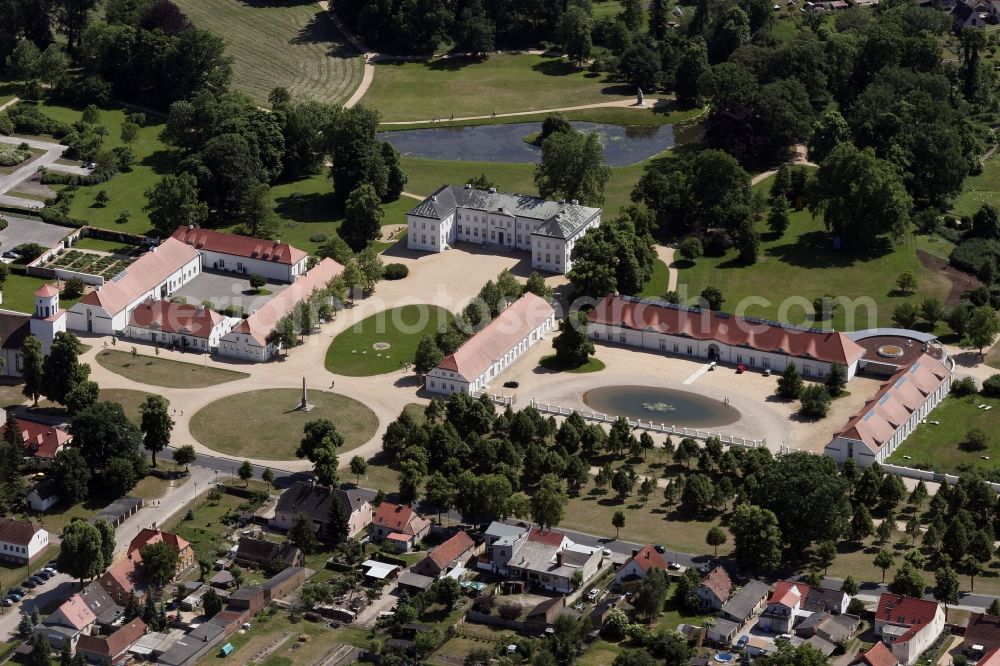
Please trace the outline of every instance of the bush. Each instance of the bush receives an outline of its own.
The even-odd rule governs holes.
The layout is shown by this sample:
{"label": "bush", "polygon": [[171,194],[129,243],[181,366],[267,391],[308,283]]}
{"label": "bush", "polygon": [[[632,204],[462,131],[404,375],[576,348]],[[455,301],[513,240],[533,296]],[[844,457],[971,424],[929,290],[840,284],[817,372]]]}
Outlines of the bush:
{"label": "bush", "polygon": [[509,601],[499,604],[498,611],[501,618],[508,620],[515,620],[519,618],[523,609],[520,603]]}
{"label": "bush", "polygon": [[698,238],[692,236],[680,243],[677,249],[680,256],[684,259],[692,261],[704,255],[704,249],[702,243]]}
{"label": "bush", "polygon": [[991,397],[1000,397],[1000,374],[994,374],[988,378],[983,382],[981,392],[984,396]]}
{"label": "bush", "polygon": [[390,263],[385,266],[383,270],[383,277],[387,280],[399,280],[408,276],[408,267],[402,264],[396,263]]}
{"label": "bush", "polygon": [[316,243],[325,243],[328,239],[328,235],[319,233],[321,234],[314,234],[309,237],[309,241]]}
{"label": "bush", "polygon": [[82,280],[79,278],[74,277],[67,280],[64,287],[63,296],[68,299],[78,298],[83,294],[85,286]]}
{"label": "bush", "polygon": [[244,311],[242,307],[238,305],[230,305],[220,310],[216,310],[223,315],[229,317],[243,318],[245,316]]}
{"label": "bush", "polygon": [[733,240],[725,230],[713,230],[707,236],[703,244],[705,254],[712,256],[721,256],[725,254],[727,250],[733,247]]}
{"label": "bush", "polygon": [[20,245],[16,249],[22,258],[17,261],[27,264],[33,261],[46,251],[46,248],[36,243],[25,243]]}
{"label": "bush", "polygon": [[977,393],[977,387],[973,378],[969,377],[964,377],[953,382],[950,390],[951,394],[957,397],[965,397]]}
{"label": "bush", "polygon": [[0,144],[0,166],[8,167],[17,165],[25,161],[31,157],[30,151],[24,150],[20,147],[7,144]]}
{"label": "bush", "polygon": [[14,133],[14,125],[10,118],[5,114],[0,114],[0,134],[5,135],[10,135]]}
{"label": "bush", "polygon": [[986,432],[980,428],[971,428],[966,434],[964,439],[960,444],[961,449],[969,451],[981,451],[987,449],[989,445],[989,438]]}
{"label": "bush", "polygon": [[477,612],[489,615],[496,604],[496,598],[491,594],[481,594],[474,599],[472,603],[472,609]]}
{"label": "bush", "polygon": [[1000,258],[1000,241],[981,238],[971,238],[963,241],[955,247],[949,258],[951,265],[963,271],[985,278],[995,276],[997,265]]}
{"label": "bush", "polygon": [[29,104],[19,104],[10,108],[6,112],[16,133],[43,135],[50,135],[60,139],[69,134],[72,128],[67,124],[58,122],[46,115],[36,106]]}

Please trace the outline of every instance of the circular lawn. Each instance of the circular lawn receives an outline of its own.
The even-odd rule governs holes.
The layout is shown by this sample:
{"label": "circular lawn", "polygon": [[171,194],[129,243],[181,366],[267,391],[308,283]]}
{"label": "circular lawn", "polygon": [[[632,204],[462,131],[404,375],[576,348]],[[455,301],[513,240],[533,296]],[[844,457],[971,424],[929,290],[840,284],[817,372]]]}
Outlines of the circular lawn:
{"label": "circular lawn", "polygon": [[315,407],[308,412],[294,410],[300,401],[301,391],[297,389],[266,389],[229,396],[211,403],[200,410],[192,418],[190,424],[191,433],[199,442],[216,451],[237,457],[279,460],[293,460],[305,423],[324,418],[333,422],[344,439],[342,450],[346,451],[357,447],[370,439],[376,433],[378,421],[374,412],[357,400],[336,393],[309,390],[308,399]]}
{"label": "circular lawn", "polygon": [[371,376],[399,370],[403,362],[412,363],[420,339],[425,335],[432,335],[452,321],[454,317],[446,309],[435,306],[422,304],[403,306],[380,312],[370,316],[340,333],[332,342],[326,353],[325,367],[332,373],[348,376]]}

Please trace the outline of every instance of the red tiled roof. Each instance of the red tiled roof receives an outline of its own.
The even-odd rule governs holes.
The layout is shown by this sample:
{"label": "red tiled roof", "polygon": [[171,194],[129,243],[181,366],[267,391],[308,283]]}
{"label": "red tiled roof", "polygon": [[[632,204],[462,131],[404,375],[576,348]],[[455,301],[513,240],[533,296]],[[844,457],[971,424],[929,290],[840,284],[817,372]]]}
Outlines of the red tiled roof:
{"label": "red tiled roof", "polygon": [[[32,455],[39,458],[54,458],[61,447],[72,441],[72,435],[58,427],[26,420],[16,419],[24,444],[26,455]],[[0,429],[0,436],[6,436],[6,423]]]}
{"label": "red tiled roof", "polygon": [[989,651],[985,654],[976,662],[976,666],[1000,666],[1000,646]]}
{"label": "red tiled roof", "polygon": [[163,300],[149,301],[142,303],[132,311],[129,326],[186,335],[208,339],[213,329],[224,320],[223,316],[206,307]]}
{"label": "red tiled roof", "polygon": [[394,541],[409,542],[414,536],[397,532],[389,533],[386,538]]}
{"label": "red tiled roof", "polygon": [[293,284],[269,300],[254,313],[235,327],[231,333],[236,333],[250,336],[261,346],[265,345],[268,336],[280,320],[291,313],[297,303],[309,297],[314,291],[325,288],[332,279],[343,272],[344,266],[333,260],[326,257],[304,275],[300,276]]}
{"label": "red tiled roof", "polygon": [[173,547],[180,552],[189,547],[190,544],[183,538],[175,534],[147,528],[143,528],[132,540],[129,545],[127,552],[130,555],[149,545],[156,543],[163,542]]}
{"label": "red tiled roof", "polygon": [[306,257],[308,253],[282,242],[224,233],[201,228],[193,228],[181,226],[173,233],[172,237],[197,249],[289,265],[296,264]]}
{"label": "red tiled roof", "polygon": [[560,546],[565,536],[563,533],[549,529],[545,530],[533,526],[528,533],[528,540],[538,543],[556,547]]}
{"label": "red tiled roof", "polygon": [[395,504],[382,501],[373,520],[374,524],[392,531],[412,536],[423,530],[430,522],[420,516],[409,506]]}
{"label": "red tiled roof", "polygon": [[800,582],[788,581],[778,581],[767,602],[769,604],[780,604],[789,608],[792,608],[808,596],[809,586]]}
{"label": "red tiled roof", "polygon": [[898,666],[898,661],[892,653],[890,648],[886,644],[881,641],[878,641],[868,650],[860,654],[851,662],[852,666],[855,664],[866,664],[869,666]]}
{"label": "red tiled roof", "polygon": [[102,578],[107,577],[113,580],[121,589],[126,594],[132,592],[135,588],[138,575],[138,570],[141,563],[141,557],[138,550],[127,557],[115,563],[103,574]]}
{"label": "red tiled roof", "polygon": [[50,284],[46,283],[41,287],[34,292],[34,296],[45,298],[56,296],[60,293],[59,290],[54,287]]}
{"label": "red tiled roof", "polygon": [[502,312],[492,321],[463,344],[452,354],[444,358],[437,368],[458,373],[470,382],[481,375],[491,364],[502,357],[546,320],[554,315],[554,309],[547,301],[531,293],[527,293]]}
{"label": "red tiled roof", "polygon": [[630,299],[615,295],[608,295],[588,314],[589,322],[617,326],[633,330],[673,335],[700,340],[712,340],[732,346],[741,346],[764,352],[775,352],[798,358],[811,358],[825,362],[850,365],[862,357],[866,351],[842,333],[812,330],[788,326],[707,310],[689,309],[663,303]]}
{"label": "red tiled roof", "polygon": [[474,546],[474,542],[465,531],[461,531],[440,545],[430,553],[429,557],[442,569],[468,551]]}
{"label": "red tiled roof", "polygon": [[939,607],[938,602],[887,593],[883,593],[880,598],[878,608],[875,616],[876,620],[904,627],[910,627],[911,630],[899,637],[897,641],[907,640],[924,626],[932,622],[935,617]]}
{"label": "red tiled roof", "polygon": [[866,442],[874,451],[893,437],[897,429],[908,421],[911,414],[924,404],[928,395],[934,392],[951,373],[940,361],[927,354],[922,354],[912,365],[899,371],[883,384],[880,389],[834,436]]}
{"label": "red tiled roof", "polygon": [[147,632],[147,624],[140,618],[136,618],[121,627],[109,636],[105,637],[97,637],[84,635],[79,638],[77,649],[88,653],[101,655],[109,659],[118,657],[139,640]]}
{"label": "red tiled roof", "polygon": [[124,271],[125,275],[116,281],[108,281],[97,290],[89,292],[78,303],[102,308],[110,315],[116,315],[165,280],[188,262],[199,257],[198,253],[192,248],[172,238],[168,238],[157,247],[145,253]]}
{"label": "red tiled roof", "polygon": [[634,562],[641,568],[644,573],[648,572],[651,568],[659,568],[666,571],[669,566],[661,554],[657,553],[653,545],[646,545],[641,549],[624,564],[626,565],[630,562]]}
{"label": "red tiled roof", "polygon": [[84,601],[79,594],[75,594],[61,605],[58,609],[67,622],[76,630],[82,630],[96,621],[96,617]]}
{"label": "red tiled roof", "polygon": [[31,521],[19,520],[8,518],[2,518],[0,521],[0,542],[3,542],[23,546],[27,546],[34,535],[43,529],[42,526]]}
{"label": "red tiled roof", "polygon": [[[702,580],[701,584],[709,589],[723,602],[727,601],[732,591],[732,582],[728,573],[723,566],[717,566],[710,570],[706,577]],[[651,546],[645,546],[646,550]]]}

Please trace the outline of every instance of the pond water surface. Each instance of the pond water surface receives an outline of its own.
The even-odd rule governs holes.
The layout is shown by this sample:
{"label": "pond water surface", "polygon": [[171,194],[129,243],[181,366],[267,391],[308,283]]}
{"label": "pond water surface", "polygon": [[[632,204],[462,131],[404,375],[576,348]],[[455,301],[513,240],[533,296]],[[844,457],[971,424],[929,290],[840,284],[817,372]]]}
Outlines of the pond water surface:
{"label": "pond water surface", "polygon": [[[541,130],[541,122],[432,128],[380,132],[379,139],[391,143],[403,156],[447,160],[518,163],[539,163],[541,147],[525,141],[525,137]],[[674,126],[669,124],[661,125],[627,126],[577,121],[570,123],[576,130],[599,133],[604,148],[606,161],[609,166],[622,166],[641,162],[675,145]]]}
{"label": "pond water surface", "polygon": [[583,396],[584,403],[594,410],[605,414],[681,427],[702,428],[711,428],[729,425],[739,420],[742,414],[732,406],[712,398],[686,391],[651,386],[606,386],[587,391]]}

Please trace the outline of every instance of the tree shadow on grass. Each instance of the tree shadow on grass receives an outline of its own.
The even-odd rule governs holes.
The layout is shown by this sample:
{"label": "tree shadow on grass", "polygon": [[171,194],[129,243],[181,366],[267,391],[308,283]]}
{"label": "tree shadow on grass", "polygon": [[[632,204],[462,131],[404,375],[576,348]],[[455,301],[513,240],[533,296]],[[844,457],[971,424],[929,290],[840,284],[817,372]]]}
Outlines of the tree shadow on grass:
{"label": "tree shadow on grass", "polygon": [[177,156],[173,151],[167,150],[158,150],[143,158],[140,162],[141,166],[151,167],[156,174],[163,175],[176,172]]}
{"label": "tree shadow on grass", "polygon": [[[426,68],[433,71],[458,71],[468,66],[479,64],[483,62],[482,58],[465,55],[458,55],[426,61],[423,63]],[[400,60],[398,64],[404,64]]]}
{"label": "tree shadow on grass", "polygon": [[336,28],[327,13],[319,11],[299,30],[298,34],[288,42],[292,45],[329,44],[331,48],[325,54],[330,57],[345,58],[350,58],[358,55],[358,51],[341,34]]}
{"label": "tree shadow on grass", "polygon": [[542,74],[549,76],[567,76],[581,71],[574,63],[561,59],[553,59],[540,62],[532,65],[531,69]]}
{"label": "tree shadow on grass", "polygon": [[329,222],[339,220],[341,215],[334,193],[331,191],[326,193],[293,194],[276,199],[276,211],[280,217],[298,222],[307,223]]}
{"label": "tree shadow on grass", "polygon": [[799,236],[799,241],[769,248],[765,252],[767,256],[773,257],[790,266],[806,268],[848,268],[859,262],[871,261],[890,254],[893,250],[892,242],[887,238],[876,238],[863,252],[852,252],[844,250],[837,251],[832,248],[832,242],[830,234],[824,231],[810,231]]}

